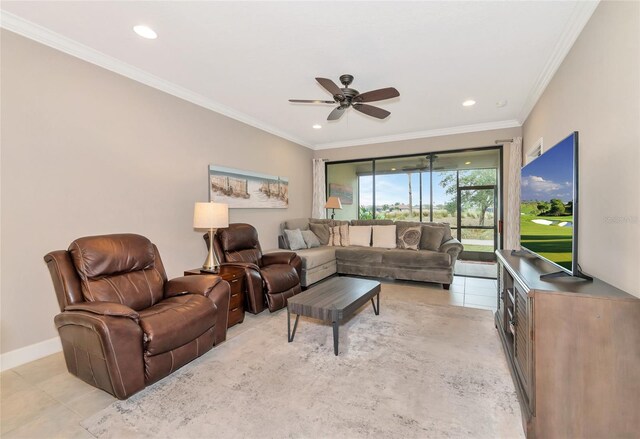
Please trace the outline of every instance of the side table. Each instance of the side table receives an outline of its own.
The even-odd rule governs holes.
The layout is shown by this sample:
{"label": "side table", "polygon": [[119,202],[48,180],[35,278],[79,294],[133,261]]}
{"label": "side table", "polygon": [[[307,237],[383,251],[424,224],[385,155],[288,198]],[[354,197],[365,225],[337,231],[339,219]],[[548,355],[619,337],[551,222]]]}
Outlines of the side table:
{"label": "side table", "polygon": [[221,266],[219,273],[215,274],[200,271],[200,269],[193,269],[184,271],[184,276],[195,275],[215,275],[220,277],[229,283],[231,294],[228,315],[228,328],[243,322],[244,318],[245,286],[245,274],[242,268],[231,266]]}

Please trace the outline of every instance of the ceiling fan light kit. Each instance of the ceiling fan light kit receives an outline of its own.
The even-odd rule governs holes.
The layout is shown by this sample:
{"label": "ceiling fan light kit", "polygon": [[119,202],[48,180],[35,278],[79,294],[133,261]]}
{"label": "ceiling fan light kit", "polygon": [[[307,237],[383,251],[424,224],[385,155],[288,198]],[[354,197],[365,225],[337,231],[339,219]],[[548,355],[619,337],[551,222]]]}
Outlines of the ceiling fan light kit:
{"label": "ceiling fan light kit", "polygon": [[339,104],[327,117],[328,121],[337,120],[344,114],[345,110],[351,107],[360,112],[378,119],[384,119],[390,115],[390,112],[381,108],[370,105],[366,103],[394,98],[400,95],[398,91],[392,87],[384,88],[362,93],[350,87],[354,77],[349,74],[342,74],[339,79],[344,87],[340,88],[331,79],[325,78],[315,78],[317,82],[333,96],[334,101],[318,100],[310,100],[290,99],[289,102],[296,103],[309,103],[314,104],[318,103]]}

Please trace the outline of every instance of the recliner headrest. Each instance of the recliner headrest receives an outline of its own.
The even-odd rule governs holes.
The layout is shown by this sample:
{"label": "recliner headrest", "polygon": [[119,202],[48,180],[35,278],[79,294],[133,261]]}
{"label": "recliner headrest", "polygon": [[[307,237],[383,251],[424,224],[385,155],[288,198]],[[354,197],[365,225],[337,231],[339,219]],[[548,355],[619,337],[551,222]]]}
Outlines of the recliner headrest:
{"label": "recliner headrest", "polygon": [[221,246],[224,252],[237,251],[247,249],[259,248],[259,244],[257,230],[249,224],[239,223],[233,223],[235,224],[230,224],[228,228],[219,229],[217,235]]}
{"label": "recliner headrest", "polygon": [[136,271],[154,267],[155,255],[153,245],[146,237],[135,234],[113,234],[109,235],[90,236],[77,239],[71,243],[68,250],[71,256],[77,271],[88,279],[95,279],[103,276]]}

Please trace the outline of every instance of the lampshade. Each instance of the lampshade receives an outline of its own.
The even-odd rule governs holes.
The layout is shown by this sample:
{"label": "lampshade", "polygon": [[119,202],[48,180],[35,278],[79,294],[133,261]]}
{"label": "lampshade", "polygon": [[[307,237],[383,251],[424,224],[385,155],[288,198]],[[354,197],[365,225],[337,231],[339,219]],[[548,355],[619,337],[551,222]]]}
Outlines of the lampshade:
{"label": "lampshade", "polygon": [[193,227],[197,229],[202,229],[223,228],[229,226],[228,205],[223,203],[203,202],[195,202]]}
{"label": "lampshade", "polygon": [[342,205],[339,197],[332,196],[330,197],[329,197],[325,205],[325,209],[342,209]]}

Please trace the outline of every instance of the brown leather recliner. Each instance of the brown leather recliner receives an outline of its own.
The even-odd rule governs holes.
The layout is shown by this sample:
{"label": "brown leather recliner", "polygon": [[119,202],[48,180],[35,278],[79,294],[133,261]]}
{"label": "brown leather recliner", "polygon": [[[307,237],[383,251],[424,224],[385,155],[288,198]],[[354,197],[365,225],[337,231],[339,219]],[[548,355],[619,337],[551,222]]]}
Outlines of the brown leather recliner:
{"label": "brown leather recliner", "polygon": [[230,296],[229,284],[219,277],[205,276],[181,277],[168,281],[158,250],[146,237],[133,234],[118,234],[79,238],[71,243],[68,251],[60,250],[49,253],[44,257],[50,271],[61,311],[54,320],[60,336],[68,371],[90,384],[104,390],[120,399],[125,399],[183,366],[225,340]]}
{"label": "brown leather recliner", "polygon": [[[256,229],[252,225],[241,223],[235,223],[226,228],[218,229],[214,238],[214,250],[222,265],[231,265],[240,266],[245,269],[248,298],[248,311],[255,314],[262,312],[267,305],[271,312],[284,308],[288,298],[301,292],[300,277],[302,262],[299,256],[295,252],[285,251],[263,254],[260,245]],[[204,238],[208,246],[208,234],[204,234]]]}

